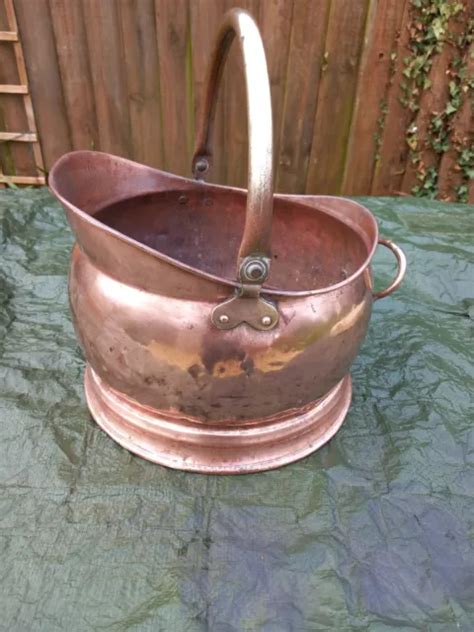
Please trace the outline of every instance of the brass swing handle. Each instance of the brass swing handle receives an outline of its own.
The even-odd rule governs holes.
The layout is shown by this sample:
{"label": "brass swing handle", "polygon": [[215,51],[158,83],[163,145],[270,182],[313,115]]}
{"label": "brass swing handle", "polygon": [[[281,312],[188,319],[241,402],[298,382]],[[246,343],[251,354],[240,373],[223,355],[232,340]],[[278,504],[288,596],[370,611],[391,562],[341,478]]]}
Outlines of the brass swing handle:
{"label": "brass swing handle", "polygon": [[238,258],[238,276],[241,283],[241,295],[258,298],[261,287],[268,276],[271,258],[271,233],[273,206],[272,116],[270,87],[263,43],[256,23],[248,13],[240,9],[233,9],[226,13],[218,33],[208,69],[203,107],[199,123],[192,169],[195,177],[201,179],[209,170],[212,164],[212,137],[216,108],[217,95],[224,67],[231,44],[236,38],[243,60],[246,88],[249,141],[248,158],[248,188],[245,225]]}

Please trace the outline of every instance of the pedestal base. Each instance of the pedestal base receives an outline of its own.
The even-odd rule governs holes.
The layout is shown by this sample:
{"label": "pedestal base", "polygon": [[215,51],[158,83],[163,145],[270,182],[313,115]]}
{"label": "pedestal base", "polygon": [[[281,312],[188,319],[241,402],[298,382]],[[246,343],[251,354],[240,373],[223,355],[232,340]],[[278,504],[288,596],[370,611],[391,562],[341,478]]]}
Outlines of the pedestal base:
{"label": "pedestal base", "polygon": [[146,407],[110,388],[88,365],[85,375],[85,389],[88,405],[92,415],[98,424],[109,436],[126,449],[150,461],[172,468],[210,474],[235,474],[256,472],[277,468],[305,457],[319,448],[332,438],[343,422],[351,401],[351,380],[349,374],[323,398],[300,410],[287,411],[284,415],[242,422],[205,423],[197,419],[183,418]]}

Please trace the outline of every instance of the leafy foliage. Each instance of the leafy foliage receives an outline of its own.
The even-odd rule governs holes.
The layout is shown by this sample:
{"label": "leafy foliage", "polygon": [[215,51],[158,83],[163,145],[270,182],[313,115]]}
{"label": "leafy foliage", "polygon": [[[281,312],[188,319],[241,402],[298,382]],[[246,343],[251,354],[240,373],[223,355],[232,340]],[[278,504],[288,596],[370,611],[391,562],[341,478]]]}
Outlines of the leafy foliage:
{"label": "leafy foliage", "polygon": [[[401,83],[401,103],[413,113],[412,119],[406,131],[406,141],[409,148],[409,157],[416,170],[418,183],[411,192],[416,196],[434,198],[438,193],[438,172],[435,166],[426,166],[423,156],[423,149],[432,149],[440,158],[453,147],[459,156],[455,170],[462,174],[462,184],[457,187],[456,193],[460,201],[467,201],[468,183],[474,171],[474,156],[470,146],[470,138],[456,139],[453,134],[453,119],[463,104],[465,96],[473,89],[473,79],[467,76],[467,68],[464,61],[465,53],[474,39],[474,20],[470,21],[462,35],[456,35],[450,27],[450,21],[465,13],[465,5],[457,0],[411,0],[412,10],[412,20],[409,27],[410,32],[409,47],[411,54],[404,59],[403,79]],[[441,111],[432,113],[425,138],[419,139],[416,121],[422,94],[431,88],[430,74],[435,57],[442,52],[445,45],[451,46],[455,52],[448,71],[450,77],[446,107]]]}

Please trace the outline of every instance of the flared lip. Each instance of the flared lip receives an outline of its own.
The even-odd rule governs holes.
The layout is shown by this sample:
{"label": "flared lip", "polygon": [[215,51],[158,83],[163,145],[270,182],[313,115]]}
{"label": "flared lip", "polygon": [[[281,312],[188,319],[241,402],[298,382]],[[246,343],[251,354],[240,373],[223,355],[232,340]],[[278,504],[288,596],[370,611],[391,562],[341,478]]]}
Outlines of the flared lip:
{"label": "flared lip", "polygon": [[[57,183],[59,170],[66,167],[65,163],[80,155],[106,156],[120,162],[142,168],[166,178],[171,176],[176,182],[176,186],[172,190],[179,189],[179,182],[207,187],[214,190],[231,191],[246,194],[246,189],[224,185],[212,184],[184,177],[154,168],[111,154],[104,152],[85,150],[78,150],[65,154],[57,160],[50,170],[48,180],[48,187],[54,196],[63,204],[79,216],[86,222],[156,258],[191,274],[233,289],[240,289],[240,283],[211,273],[200,270],[151,248],[116,230],[99,221],[73,204],[59,193]],[[378,244],[379,234],[377,221],[369,209],[354,200],[349,200],[352,204],[357,205],[371,222],[374,232],[374,238],[366,258],[354,273],[339,283],[324,287],[310,290],[286,290],[262,286],[262,294],[267,296],[293,298],[321,295],[341,289],[350,284],[362,274],[370,264]],[[330,208],[325,208],[323,203],[316,207],[304,202],[305,196],[312,199],[320,197],[338,200],[348,199],[330,195],[322,196],[285,194],[274,193],[274,198],[290,202],[307,210],[312,209],[329,215],[336,220],[352,228],[364,242],[360,227],[351,221],[345,222]],[[140,191],[139,195],[146,195],[156,192],[156,188]]]}

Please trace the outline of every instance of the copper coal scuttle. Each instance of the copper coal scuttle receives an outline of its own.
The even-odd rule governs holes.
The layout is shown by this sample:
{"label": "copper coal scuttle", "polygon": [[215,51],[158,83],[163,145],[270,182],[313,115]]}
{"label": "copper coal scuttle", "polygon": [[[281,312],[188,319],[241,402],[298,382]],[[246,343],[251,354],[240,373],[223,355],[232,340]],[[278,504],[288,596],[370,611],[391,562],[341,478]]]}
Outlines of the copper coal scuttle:
{"label": "copper coal scuttle", "polygon": [[[398,288],[406,268],[404,255],[395,244],[379,238],[376,220],[368,210],[356,202],[335,197],[273,194],[271,99],[264,50],[256,24],[246,12],[234,9],[225,16],[210,63],[205,100],[193,164],[194,179],[187,179],[104,153],[81,151],[66,154],[54,166],[49,177],[50,188],[63,205],[77,242],[73,250],[69,281],[70,302],[76,331],[87,361],[85,388],[88,405],[97,423],[122,446],[146,459],[171,467],[205,473],[243,473],[271,469],[302,458],[326,443],[341,426],[351,401],[350,367],[367,332],[372,303]],[[248,191],[204,183],[203,178],[212,163],[212,131],[217,92],[227,53],[235,38],[243,57],[248,105],[249,139]],[[391,286],[374,294],[370,265],[378,242],[388,247],[398,260],[398,273]]]}

